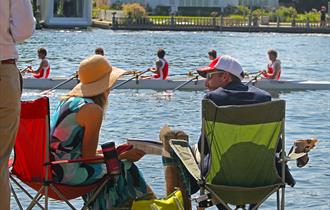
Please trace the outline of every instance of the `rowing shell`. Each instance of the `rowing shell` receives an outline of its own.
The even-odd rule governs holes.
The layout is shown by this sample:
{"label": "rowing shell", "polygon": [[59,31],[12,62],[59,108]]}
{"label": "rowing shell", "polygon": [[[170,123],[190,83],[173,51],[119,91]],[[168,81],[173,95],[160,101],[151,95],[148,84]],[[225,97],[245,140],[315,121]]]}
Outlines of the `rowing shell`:
{"label": "rowing shell", "polygon": [[[258,81],[250,84],[257,86],[262,89],[272,91],[293,91],[316,90],[330,90],[330,82],[326,81],[300,81],[284,80],[280,81],[263,79]],[[177,87],[185,82],[190,78],[186,79],[164,80],[153,80],[149,79],[139,80],[133,80],[119,87],[118,89],[142,89],[165,90],[171,90]],[[28,89],[33,89],[46,90],[51,88],[66,80],[66,78],[37,79],[33,78],[24,78],[23,88]],[[180,90],[191,91],[198,91],[205,90],[205,79],[198,79],[200,80],[195,80],[181,87]],[[61,89],[72,89],[79,81],[75,79],[58,88]],[[120,84],[120,83],[125,81],[125,79],[119,79],[116,84]]]}

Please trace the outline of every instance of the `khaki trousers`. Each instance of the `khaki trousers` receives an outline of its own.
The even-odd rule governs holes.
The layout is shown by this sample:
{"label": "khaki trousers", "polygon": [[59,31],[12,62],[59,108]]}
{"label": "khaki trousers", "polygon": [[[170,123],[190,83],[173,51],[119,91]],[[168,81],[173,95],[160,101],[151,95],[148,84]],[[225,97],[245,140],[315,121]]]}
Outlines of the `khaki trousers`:
{"label": "khaki trousers", "polygon": [[14,144],[19,123],[20,107],[20,99],[21,93],[20,89],[19,72],[15,64],[0,64],[0,203],[1,209],[6,210],[10,210],[10,189],[8,173],[8,160]]}

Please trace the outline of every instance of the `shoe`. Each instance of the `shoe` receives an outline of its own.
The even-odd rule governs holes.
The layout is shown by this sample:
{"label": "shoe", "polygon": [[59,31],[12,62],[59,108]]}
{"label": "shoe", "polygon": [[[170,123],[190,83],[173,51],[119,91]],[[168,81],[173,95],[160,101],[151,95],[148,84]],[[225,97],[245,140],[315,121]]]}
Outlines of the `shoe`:
{"label": "shoe", "polygon": [[309,161],[309,159],[308,154],[305,155],[297,159],[296,162],[297,167],[301,168],[305,166]]}

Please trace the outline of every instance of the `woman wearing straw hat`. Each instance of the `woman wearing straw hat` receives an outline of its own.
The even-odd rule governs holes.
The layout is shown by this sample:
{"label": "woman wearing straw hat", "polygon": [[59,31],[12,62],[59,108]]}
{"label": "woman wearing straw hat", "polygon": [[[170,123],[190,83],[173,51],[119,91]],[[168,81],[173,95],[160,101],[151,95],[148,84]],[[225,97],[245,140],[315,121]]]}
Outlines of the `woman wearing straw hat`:
{"label": "woman wearing straw hat", "polygon": [[[104,56],[98,55],[94,55],[87,58],[80,63],[78,74],[80,81],[61,101],[54,114],[51,123],[51,138],[50,142],[52,157],[56,160],[71,160],[81,158],[91,158],[96,157],[96,151],[99,137],[99,133],[105,111],[108,96],[111,88],[118,78],[127,71],[111,66]],[[109,207],[116,207],[128,202],[133,199],[146,193],[148,187],[138,169],[132,162],[139,160],[145,154],[142,150],[132,149],[119,155],[119,159],[123,160],[121,164],[124,166],[126,176],[120,175],[116,184],[111,186],[106,186],[93,204],[90,209],[109,209]],[[53,169],[54,178],[60,183],[75,185],[83,185],[90,184],[99,180],[106,174],[106,169],[105,164],[97,163],[92,164],[80,163],[71,163],[69,164],[60,164]],[[130,186],[126,183],[135,183]]]}

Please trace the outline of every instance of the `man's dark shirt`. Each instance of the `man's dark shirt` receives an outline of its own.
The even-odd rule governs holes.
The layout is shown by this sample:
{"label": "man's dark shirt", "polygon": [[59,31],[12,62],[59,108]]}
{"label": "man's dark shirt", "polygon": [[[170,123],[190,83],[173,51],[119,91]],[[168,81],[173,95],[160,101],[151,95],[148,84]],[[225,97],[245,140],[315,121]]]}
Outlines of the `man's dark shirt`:
{"label": "man's dark shirt", "polygon": [[249,86],[245,85],[239,81],[234,81],[227,85],[226,87],[222,88],[221,87],[215,90],[208,92],[205,96],[206,99],[208,99],[212,100],[215,104],[219,106],[230,105],[243,105],[259,103],[266,102],[271,100],[271,95],[267,92],[260,89],[254,86]]}
{"label": "man's dark shirt", "polygon": [[[254,86],[249,86],[245,85],[240,81],[234,81],[229,84],[223,88],[221,88],[221,87],[207,93],[204,98],[209,99],[219,106],[232,105],[243,105],[260,103],[264,102],[271,101],[271,96],[269,93]],[[203,154],[208,154],[209,150],[206,143],[205,153]],[[199,150],[200,148],[200,142],[199,140],[198,144]]]}

